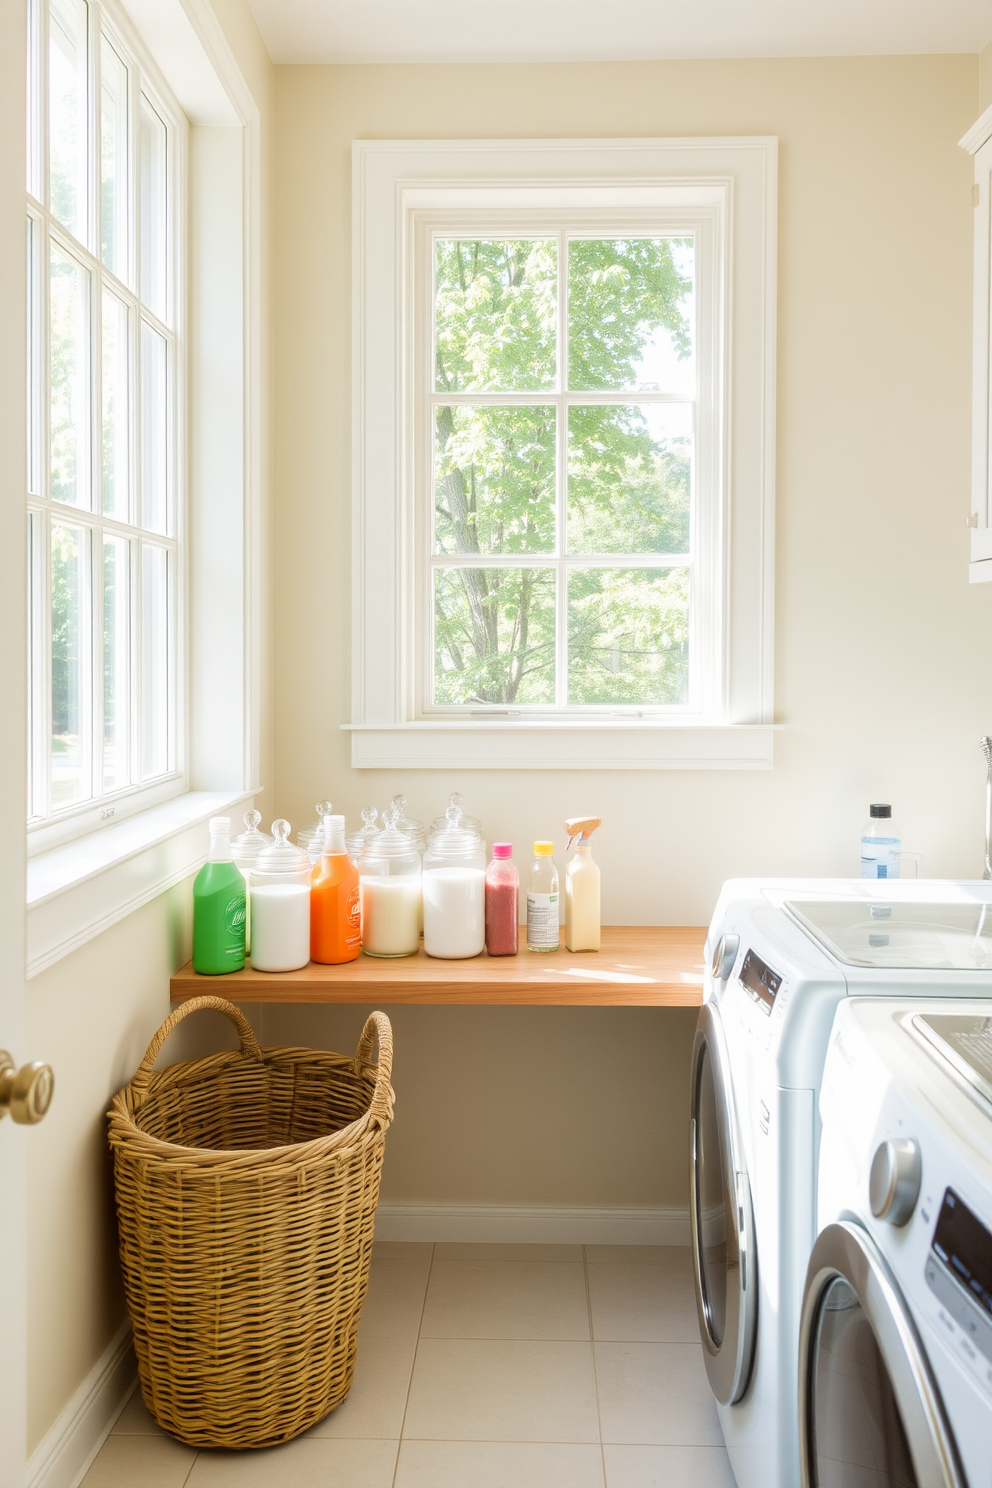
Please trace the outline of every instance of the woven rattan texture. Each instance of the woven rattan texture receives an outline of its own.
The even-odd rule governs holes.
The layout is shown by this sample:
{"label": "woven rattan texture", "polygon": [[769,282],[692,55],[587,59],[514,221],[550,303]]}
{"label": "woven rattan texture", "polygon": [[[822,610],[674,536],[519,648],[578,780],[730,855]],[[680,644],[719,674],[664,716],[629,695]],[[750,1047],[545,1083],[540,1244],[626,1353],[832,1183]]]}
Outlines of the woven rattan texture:
{"label": "woven rattan texture", "polygon": [[[263,1447],[288,1440],[315,1424],[347,1396],[354,1372],[358,1323],[366,1292],[385,1136],[392,1117],[390,1023],[382,1012],[369,1016],[355,1057],[302,1048],[260,1049],[244,1014],[221,998],[205,997],[182,1004],[157,1033],[133,1081],[116,1096],[109,1114],[123,1271],[144,1400],[159,1425],[192,1446]],[[151,1066],[172,1028],[186,1015],[206,1006],[224,1011],[238,1027],[242,1048],[153,1072]]]}

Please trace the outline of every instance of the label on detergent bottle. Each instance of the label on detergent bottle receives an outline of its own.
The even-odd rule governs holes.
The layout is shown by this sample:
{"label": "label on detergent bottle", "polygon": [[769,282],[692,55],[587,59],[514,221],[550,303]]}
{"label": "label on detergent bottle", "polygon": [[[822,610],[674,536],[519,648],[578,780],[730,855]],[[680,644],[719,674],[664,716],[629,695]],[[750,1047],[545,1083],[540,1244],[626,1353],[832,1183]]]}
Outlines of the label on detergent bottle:
{"label": "label on detergent bottle", "polygon": [[559,893],[527,893],[527,944],[529,949],[557,949],[559,945]]}
{"label": "label on detergent bottle", "polygon": [[891,879],[900,877],[900,862],[901,840],[895,837],[863,837],[861,841],[861,877],[871,879]]}

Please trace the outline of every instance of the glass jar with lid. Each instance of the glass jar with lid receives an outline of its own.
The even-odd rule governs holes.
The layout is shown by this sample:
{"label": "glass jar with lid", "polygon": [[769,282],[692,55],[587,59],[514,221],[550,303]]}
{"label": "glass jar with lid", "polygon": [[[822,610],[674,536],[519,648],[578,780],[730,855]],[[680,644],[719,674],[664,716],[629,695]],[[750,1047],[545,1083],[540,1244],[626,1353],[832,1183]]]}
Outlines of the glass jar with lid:
{"label": "glass jar with lid", "polygon": [[308,964],[310,957],[310,885],[312,869],[308,853],[289,841],[290,824],[281,818],[272,824],[273,841],[258,853],[251,870],[250,885],[252,941],[250,960],[254,969],[270,972],[284,972],[298,969]]}
{"label": "glass jar with lid", "polygon": [[424,859],[423,878],[424,917],[424,946],[426,953],[437,958],[458,959],[476,956],[483,950],[485,938],[485,846],[477,831],[465,828],[460,804],[453,801],[447,809],[444,828],[432,834]]}
{"label": "glass jar with lid", "polygon": [[399,828],[397,808],[392,807],[385,813],[383,830],[370,834],[366,839],[358,865],[360,889],[362,946],[366,954],[378,957],[399,957],[416,954],[420,943],[421,881],[421,857],[414,835]]}
{"label": "glass jar with lid", "polygon": [[[465,814],[463,798],[459,792],[452,792],[449,798],[448,808],[457,807],[461,813],[460,824],[464,829],[475,832],[482,840],[482,827],[481,822],[478,818]],[[447,809],[445,814],[434,818],[431,823],[428,842],[447,829],[449,823]]]}
{"label": "glass jar with lid", "polygon": [[362,827],[348,834],[346,838],[346,850],[356,868],[362,856],[365,842],[383,830],[382,826],[377,824],[378,812],[375,807],[370,806],[363,809],[361,814],[363,823]]}
{"label": "glass jar with lid", "polygon": [[273,841],[272,836],[259,830],[261,815],[257,810],[248,810],[243,819],[246,830],[237,836],[231,843],[231,857],[245,878],[247,903],[246,914],[246,951],[250,951],[251,940],[250,931],[250,880],[252,868],[260,852]]}
{"label": "glass jar with lid", "polygon": [[315,803],[316,820],[308,825],[297,830],[296,843],[307,852],[312,865],[318,863],[322,854],[324,831],[323,825],[325,816],[332,814],[333,806],[330,800]]}

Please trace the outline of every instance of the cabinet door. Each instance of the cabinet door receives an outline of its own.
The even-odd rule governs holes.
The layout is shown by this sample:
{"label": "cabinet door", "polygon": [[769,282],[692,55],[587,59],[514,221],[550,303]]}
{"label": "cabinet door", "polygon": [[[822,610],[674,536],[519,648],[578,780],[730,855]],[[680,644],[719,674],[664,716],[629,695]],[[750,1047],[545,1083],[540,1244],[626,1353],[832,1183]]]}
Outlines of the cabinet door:
{"label": "cabinet door", "polygon": [[970,577],[974,581],[992,581],[992,511],[990,507],[990,476],[992,472],[990,457],[990,435],[992,428],[990,412],[992,337],[990,333],[990,273],[992,266],[992,138],[975,153],[974,345],[973,381],[971,553]]}

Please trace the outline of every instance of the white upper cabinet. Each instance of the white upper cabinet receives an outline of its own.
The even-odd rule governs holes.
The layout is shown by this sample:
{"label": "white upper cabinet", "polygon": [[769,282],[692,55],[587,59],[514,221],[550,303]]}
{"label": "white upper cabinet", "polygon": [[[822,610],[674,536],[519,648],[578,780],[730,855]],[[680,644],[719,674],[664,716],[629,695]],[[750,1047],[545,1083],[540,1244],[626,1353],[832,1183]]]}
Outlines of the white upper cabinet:
{"label": "white upper cabinet", "polygon": [[990,278],[992,267],[992,111],[990,107],[960,142],[974,157],[974,240],[972,486],[969,576],[972,582],[992,581],[992,461],[990,455],[992,377],[989,370],[992,353]]}

